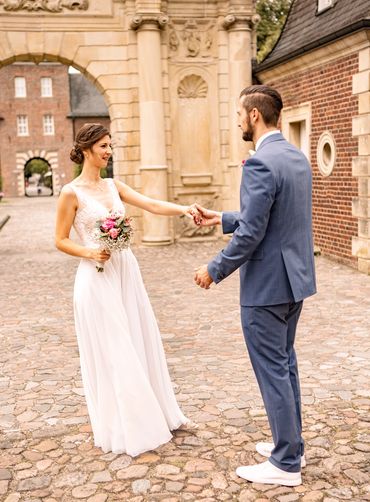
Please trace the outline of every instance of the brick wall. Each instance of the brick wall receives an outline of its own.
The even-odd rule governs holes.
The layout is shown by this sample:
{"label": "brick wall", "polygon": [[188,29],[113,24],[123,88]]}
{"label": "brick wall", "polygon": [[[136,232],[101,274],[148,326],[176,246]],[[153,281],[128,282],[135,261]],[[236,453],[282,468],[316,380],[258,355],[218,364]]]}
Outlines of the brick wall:
{"label": "brick wall", "polygon": [[[352,136],[352,117],[358,114],[358,98],[352,95],[352,75],[358,72],[358,54],[353,54],[315,68],[295,73],[283,79],[265,82],[277,88],[282,95],[285,107],[294,106],[306,102],[311,102],[312,117],[311,132],[311,162],[313,170],[313,221],[315,245],[319,246],[324,254],[330,255],[348,264],[355,265],[356,261],[351,254],[351,237],[357,235],[357,218],[352,216],[352,199],[358,195],[358,180],[352,176],[351,159],[358,155],[358,140]],[[332,174],[328,177],[322,176],[317,166],[317,156],[316,151],[319,138],[326,129],[333,134],[336,145],[336,162]]]}
{"label": "brick wall", "polygon": [[[58,155],[58,164],[57,171],[62,185],[71,179],[73,171],[69,155],[73,141],[71,120],[66,117],[70,109],[69,100],[68,67],[60,64],[42,64],[38,65],[26,64],[13,64],[0,69],[0,116],[4,120],[0,120],[0,168],[3,181],[3,190],[6,196],[18,196],[18,182],[16,166],[16,153],[39,150],[56,151]],[[15,98],[14,81],[15,76],[26,77],[27,98]],[[51,77],[53,84],[53,97],[41,97],[40,77]],[[29,136],[17,136],[17,115],[28,115]],[[43,118],[44,114],[52,114],[54,118],[55,136],[48,136],[43,134]]]}

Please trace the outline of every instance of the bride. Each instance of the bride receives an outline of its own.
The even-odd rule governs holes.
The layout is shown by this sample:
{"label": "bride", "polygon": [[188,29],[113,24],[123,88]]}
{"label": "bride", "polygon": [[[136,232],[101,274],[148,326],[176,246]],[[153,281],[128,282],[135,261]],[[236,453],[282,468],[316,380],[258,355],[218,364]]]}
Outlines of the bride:
{"label": "bride", "polygon": [[[124,453],[134,456],[168,442],[172,436],[170,431],[197,426],[185,417],[178,406],[172,387],[158,326],[142,280],[137,261],[130,249],[109,253],[98,248],[93,236],[96,221],[107,216],[112,211],[124,212],[127,203],[159,215],[185,215],[196,218],[197,212],[193,206],[184,206],[152,199],[140,194],[118,180],[100,178],[100,169],[105,168],[112,153],[110,132],[100,124],[85,124],[77,133],[75,144],[70,155],[72,161],[83,166],[80,176],[63,187],[58,201],[56,231],[56,247],[67,254],[81,258],[75,279],[74,294],[74,306],[75,324],[80,356],[82,378],[95,444],[105,452]],[[70,232],[73,225],[82,243],[78,244],[70,239]],[[96,262],[104,263],[104,273],[97,273]]]}

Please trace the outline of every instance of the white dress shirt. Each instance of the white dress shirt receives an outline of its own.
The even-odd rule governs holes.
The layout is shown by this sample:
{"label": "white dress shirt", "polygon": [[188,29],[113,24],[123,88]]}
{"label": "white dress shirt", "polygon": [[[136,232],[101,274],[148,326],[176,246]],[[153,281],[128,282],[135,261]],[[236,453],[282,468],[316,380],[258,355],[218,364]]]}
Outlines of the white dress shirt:
{"label": "white dress shirt", "polygon": [[280,134],[280,130],[274,130],[266,133],[261,136],[256,143],[255,148],[256,152],[257,151],[263,141],[268,137],[275,134]]}

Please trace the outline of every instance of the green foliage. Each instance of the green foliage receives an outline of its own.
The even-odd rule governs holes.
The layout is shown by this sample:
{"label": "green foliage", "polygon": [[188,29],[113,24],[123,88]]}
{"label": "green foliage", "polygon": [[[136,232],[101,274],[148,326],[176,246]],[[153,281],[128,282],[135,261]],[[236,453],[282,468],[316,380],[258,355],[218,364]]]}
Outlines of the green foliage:
{"label": "green foliage", "polygon": [[34,173],[37,173],[42,175],[49,171],[49,164],[45,161],[41,159],[31,159],[26,165],[24,172],[25,177],[27,178],[31,177]]}
{"label": "green foliage", "polygon": [[3,184],[2,180],[2,177],[0,174],[0,192],[2,192],[2,185],[3,187],[2,182]]}
{"label": "green foliage", "polygon": [[256,10],[262,19],[257,26],[257,61],[261,63],[270,52],[274,46],[280,34],[285,22],[292,0],[257,0],[256,5]]}
{"label": "green foliage", "polygon": [[74,178],[78,177],[81,173],[82,169],[82,164],[74,164],[74,170],[73,168]]}
{"label": "green foliage", "polygon": [[52,176],[45,176],[46,172],[50,172],[50,166],[45,160],[36,158],[31,160],[27,163],[25,167],[24,172],[25,179],[29,179],[32,175],[36,173],[41,175],[40,180],[45,187],[52,188]]}
{"label": "green foliage", "polygon": [[[81,174],[82,170],[82,164],[74,164],[74,178],[78,177]],[[106,168],[102,168],[100,171],[100,174],[102,178],[107,178],[108,176],[108,172]]]}

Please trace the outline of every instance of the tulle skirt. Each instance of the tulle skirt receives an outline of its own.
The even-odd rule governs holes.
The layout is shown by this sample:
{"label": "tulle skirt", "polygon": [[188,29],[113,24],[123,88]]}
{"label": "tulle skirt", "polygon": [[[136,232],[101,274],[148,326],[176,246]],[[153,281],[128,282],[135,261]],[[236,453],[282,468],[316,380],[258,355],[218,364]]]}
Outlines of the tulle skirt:
{"label": "tulle skirt", "polygon": [[156,320],[146,291],[136,259],[131,249],[114,252],[101,273],[97,272],[94,262],[82,258],[76,274],[74,293],[74,303],[75,323],[80,355],[81,371],[87,405],[96,446],[101,447],[104,452],[125,453],[132,456],[151,450],[169,441],[172,436],[170,431],[176,429],[188,421],[181,411],[176,400],[169,375],[162,343]]}

